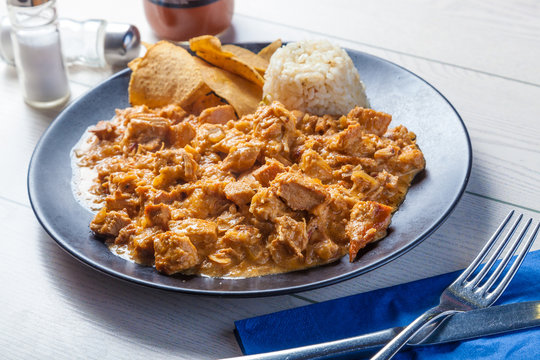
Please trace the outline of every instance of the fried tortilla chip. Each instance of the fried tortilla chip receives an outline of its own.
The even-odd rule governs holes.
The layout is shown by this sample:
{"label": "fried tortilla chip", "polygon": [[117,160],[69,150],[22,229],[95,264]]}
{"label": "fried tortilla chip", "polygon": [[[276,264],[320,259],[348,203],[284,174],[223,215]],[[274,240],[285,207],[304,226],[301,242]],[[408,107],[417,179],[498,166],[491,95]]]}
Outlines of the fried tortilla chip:
{"label": "fried tortilla chip", "polygon": [[277,39],[267,46],[258,52],[260,53],[256,54],[261,58],[265,59],[266,61],[270,61],[271,56],[275,53],[274,52],[282,46],[282,42],[281,39]]}
{"label": "fried tortilla chip", "polygon": [[132,60],[127,64],[129,68],[133,71],[137,71],[135,70],[139,67],[138,66],[142,60],[142,57],[140,57]]}
{"label": "fried tortilla chip", "polygon": [[198,97],[203,96],[212,90],[204,82],[201,73],[192,56],[184,49],[166,41],[161,41],[148,48],[144,57],[132,61],[130,67],[133,71],[129,85],[129,100],[132,105],[146,105],[151,108],[174,104],[185,107],[194,102]]}
{"label": "fried tortilla chip", "polygon": [[191,38],[189,41],[191,50],[195,52],[199,57],[218,67],[238,75],[256,84],[262,88],[264,84],[264,79],[260,73],[256,69],[239,58],[234,53],[222,50],[221,43],[218,38],[208,35]]}
{"label": "fried tortilla chip", "polygon": [[268,60],[265,59],[249,50],[242,47],[230,44],[227,44],[220,47],[225,51],[233,54],[239,59],[243,61],[254,68],[263,76],[268,66]]}
{"label": "fried tortilla chip", "polygon": [[211,65],[200,59],[195,58],[195,61],[198,66],[206,84],[220,97],[226,100],[235,110],[239,117],[255,112],[258,105],[261,100],[262,94],[262,89],[257,85],[241,77],[222,69]]}
{"label": "fried tortilla chip", "polygon": [[224,105],[227,103],[223,99],[217,96],[213,91],[207,94],[196,99],[192,104],[185,108],[186,111],[198,117],[202,111],[208,108],[216,107],[217,106]]}

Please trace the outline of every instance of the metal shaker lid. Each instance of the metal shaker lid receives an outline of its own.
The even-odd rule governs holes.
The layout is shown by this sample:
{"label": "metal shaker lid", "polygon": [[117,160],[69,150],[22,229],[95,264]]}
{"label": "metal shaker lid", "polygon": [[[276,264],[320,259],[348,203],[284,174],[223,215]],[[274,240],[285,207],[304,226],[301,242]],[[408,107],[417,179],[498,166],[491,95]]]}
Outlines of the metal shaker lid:
{"label": "metal shaker lid", "polygon": [[130,61],[134,59],[140,55],[140,47],[141,43],[139,30],[136,26],[128,24],[118,23],[107,23],[105,28],[104,51],[105,60],[108,64],[125,66]]}

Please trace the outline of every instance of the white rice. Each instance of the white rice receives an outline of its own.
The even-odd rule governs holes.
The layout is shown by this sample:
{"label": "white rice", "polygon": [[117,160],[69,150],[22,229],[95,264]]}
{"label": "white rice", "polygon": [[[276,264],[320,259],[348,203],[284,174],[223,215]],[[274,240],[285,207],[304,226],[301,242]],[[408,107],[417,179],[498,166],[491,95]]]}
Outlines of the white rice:
{"label": "white rice", "polygon": [[326,40],[306,40],[299,42],[291,43],[279,49],[273,54],[265,74],[265,83],[263,89],[263,97],[267,102],[277,101],[282,102],[289,110],[299,110],[317,115],[329,114],[334,115],[340,115],[347,114],[354,106],[369,107],[364,87],[357,70],[348,54],[338,46]]}

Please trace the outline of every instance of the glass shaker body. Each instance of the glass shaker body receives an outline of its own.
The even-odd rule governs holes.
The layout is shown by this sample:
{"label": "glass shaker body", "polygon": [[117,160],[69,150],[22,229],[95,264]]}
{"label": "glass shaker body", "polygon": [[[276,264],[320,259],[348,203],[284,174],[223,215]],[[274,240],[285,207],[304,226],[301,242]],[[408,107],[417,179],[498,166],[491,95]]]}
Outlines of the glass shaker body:
{"label": "glass shaker body", "polygon": [[60,24],[61,30],[60,32],[64,56],[68,62],[82,64],[94,67],[102,67],[106,65],[104,53],[104,43],[106,23],[104,20],[87,20],[82,22],[68,19],[61,19]]}
{"label": "glass shaker body", "polygon": [[70,93],[66,69],[62,55],[60,43],[60,35],[58,30],[55,0],[35,2],[41,4],[36,6],[21,5],[26,1],[8,0],[9,17],[13,28],[12,34],[13,50],[19,80],[23,90],[25,101],[30,105],[36,107],[53,107],[63,103],[69,98]]}

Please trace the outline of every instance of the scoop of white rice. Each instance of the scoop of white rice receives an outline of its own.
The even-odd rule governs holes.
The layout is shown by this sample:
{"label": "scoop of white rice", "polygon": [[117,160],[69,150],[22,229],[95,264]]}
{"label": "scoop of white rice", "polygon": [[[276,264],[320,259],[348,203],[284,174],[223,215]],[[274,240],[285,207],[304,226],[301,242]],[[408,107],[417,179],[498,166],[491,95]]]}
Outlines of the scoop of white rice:
{"label": "scoop of white rice", "polygon": [[299,42],[291,43],[277,50],[271,58],[265,74],[265,83],[263,89],[263,98],[269,102],[278,101],[282,103],[290,110],[299,110],[317,115],[329,114],[334,115],[340,115],[347,114],[354,106],[370,107],[365,92],[365,88],[351,59],[345,51],[338,46],[326,40],[306,40]]}

